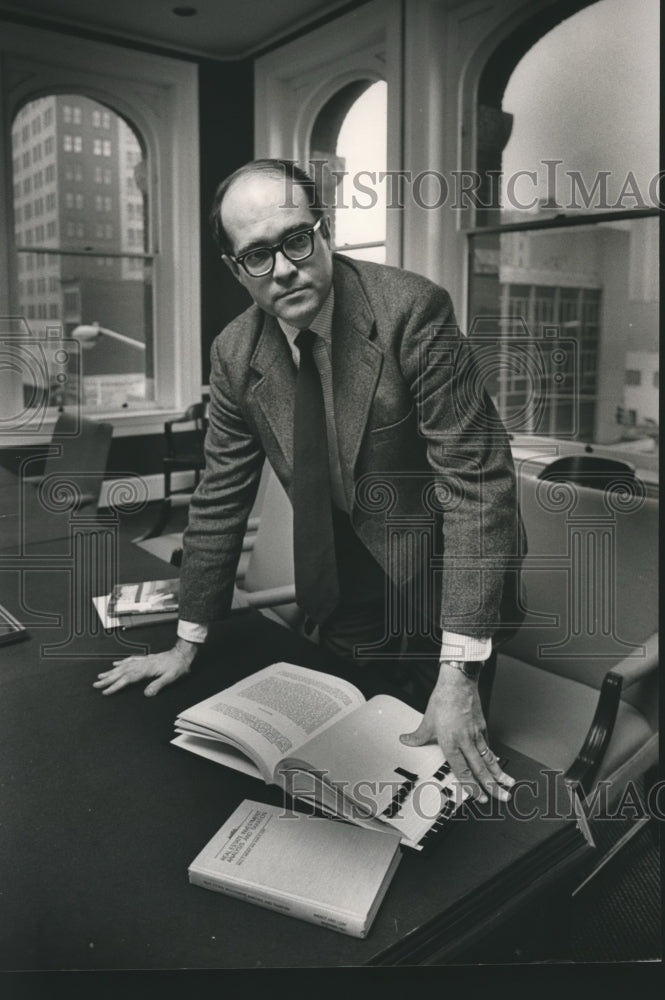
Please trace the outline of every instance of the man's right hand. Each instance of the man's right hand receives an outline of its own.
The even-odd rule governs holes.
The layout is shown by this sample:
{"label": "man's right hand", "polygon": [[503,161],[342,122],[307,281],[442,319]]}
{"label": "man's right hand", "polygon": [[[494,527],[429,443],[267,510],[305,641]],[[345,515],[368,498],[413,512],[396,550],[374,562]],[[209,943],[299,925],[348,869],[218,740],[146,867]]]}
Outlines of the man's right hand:
{"label": "man's right hand", "polygon": [[199,648],[199,644],[190,642],[178,637],[174,646],[169,650],[159,653],[142,656],[133,656],[113,662],[113,668],[99,674],[93,685],[105,695],[112,694],[126,686],[150,678],[154,678],[144,690],[145,696],[153,696],[163,687],[188,672]]}

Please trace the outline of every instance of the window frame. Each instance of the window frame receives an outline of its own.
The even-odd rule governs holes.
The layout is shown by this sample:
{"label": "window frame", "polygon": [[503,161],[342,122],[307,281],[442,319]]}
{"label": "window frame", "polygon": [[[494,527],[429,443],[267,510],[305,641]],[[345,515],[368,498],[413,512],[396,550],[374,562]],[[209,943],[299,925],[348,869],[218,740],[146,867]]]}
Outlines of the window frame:
{"label": "window frame", "polygon": [[[198,119],[198,69],[196,63],[50,31],[5,22],[0,48],[0,92],[0,121],[4,136],[11,137],[12,122],[20,107],[34,99],[55,93],[84,95],[108,107],[127,121],[146,144],[149,164],[149,252],[154,257],[153,296],[155,351],[155,407],[117,411],[86,410],[89,416],[113,420],[115,436],[147,434],[162,430],[164,419],[179,412],[201,393],[199,150]],[[0,225],[0,316],[18,317],[16,240],[14,236],[11,140],[7,142],[0,167],[0,196],[4,209]],[[12,433],[11,416],[23,410],[21,379],[2,375],[4,403],[0,401],[0,426],[3,446],[26,441],[25,434]],[[49,437],[57,412],[50,412],[40,423],[41,439]]]}
{"label": "window frame", "polygon": [[[528,10],[507,10],[501,23],[494,22],[493,29],[475,48],[459,84],[461,111],[459,142],[461,168],[477,171],[478,122],[477,118],[478,96],[481,79],[491,59],[504,43],[512,38],[516,40],[516,53],[511,74],[526,53],[561,22],[595,4],[596,0],[541,0]],[[458,250],[464,255],[463,272],[465,326],[469,324],[471,274],[470,265],[472,240],[473,236],[523,232],[558,231],[599,225],[605,222],[658,217],[662,212],[656,207],[601,211],[595,210],[577,211],[571,215],[562,214],[529,221],[500,221],[499,213],[487,224],[477,225],[477,209],[472,205],[458,214]],[[553,449],[558,454],[573,454],[591,450],[597,455],[624,459],[633,463],[647,480],[653,483],[658,481],[659,455],[634,451],[629,440],[606,445],[545,436],[516,433],[512,437],[515,454],[522,457]],[[524,44],[523,32],[538,24],[538,32],[531,32],[528,44]]]}
{"label": "window frame", "polygon": [[[400,0],[374,0],[333,22],[334,30],[328,24],[280,47],[255,61],[255,148],[257,157],[282,157],[295,159],[307,168],[312,130],[319,115],[330,99],[349,84],[365,80],[386,82],[388,111],[387,170],[397,170],[401,164],[403,143],[401,120],[403,92],[402,49],[402,5]],[[402,263],[402,220],[400,212],[388,212],[386,220],[386,262],[399,267]]]}

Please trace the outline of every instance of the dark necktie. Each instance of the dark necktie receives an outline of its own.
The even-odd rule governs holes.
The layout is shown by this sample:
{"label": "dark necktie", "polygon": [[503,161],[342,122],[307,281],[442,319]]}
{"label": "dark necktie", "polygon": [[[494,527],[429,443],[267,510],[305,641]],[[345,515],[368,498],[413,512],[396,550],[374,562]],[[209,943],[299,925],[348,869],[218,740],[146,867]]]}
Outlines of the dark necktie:
{"label": "dark necktie", "polygon": [[297,602],[314,622],[324,623],[338,604],[339,594],[334,538],[325,409],[320,378],[313,357],[312,350],[316,335],[311,330],[301,330],[295,341],[300,353],[300,361],[296,385],[294,420],[294,462],[293,485],[294,535],[294,558],[296,593]]}

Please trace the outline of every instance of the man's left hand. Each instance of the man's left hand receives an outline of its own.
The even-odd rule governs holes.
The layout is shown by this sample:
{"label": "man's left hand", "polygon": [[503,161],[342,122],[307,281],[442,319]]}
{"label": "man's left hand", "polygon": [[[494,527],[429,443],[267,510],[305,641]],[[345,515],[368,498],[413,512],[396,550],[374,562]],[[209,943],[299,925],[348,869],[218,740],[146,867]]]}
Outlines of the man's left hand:
{"label": "man's left hand", "polygon": [[416,746],[438,742],[457,780],[481,802],[487,802],[487,794],[506,802],[510,796],[508,789],[515,783],[513,778],[504,772],[487,742],[486,725],[480,703],[477,680],[466,676],[462,671],[443,663],[440,668],[439,677],[430,697],[422,722],[414,732],[402,735],[400,739],[405,745]]}

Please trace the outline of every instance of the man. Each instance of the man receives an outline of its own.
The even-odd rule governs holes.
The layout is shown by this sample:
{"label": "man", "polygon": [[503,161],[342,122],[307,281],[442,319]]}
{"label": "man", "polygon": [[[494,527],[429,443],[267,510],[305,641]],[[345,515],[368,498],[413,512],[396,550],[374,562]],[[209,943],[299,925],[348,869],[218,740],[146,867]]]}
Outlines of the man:
{"label": "man", "polygon": [[[426,691],[423,723],[402,741],[415,746],[437,739],[457,776],[484,802],[488,793],[504,801],[514,780],[504,773],[488,745],[478,682],[505,614],[506,567],[516,551],[517,523],[514,474],[507,437],[490,400],[478,381],[468,341],[458,333],[449,294],[424,278],[398,269],[354,261],[332,253],[326,218],[313,182],[290,161],[264,160],[245,165],[220,184],[213,208],[213,225],[227,266],[255,303],[220,334],[212,346],[206,472],[193,497],[184,542],[178,639],[170,652],[118,661],[94,683],[106,695],[138,680],[153,678],[144,691],[148,696],[189,670],[209,623],[228,614],[245,526],[266,456],[294,504],[296,596],[318,628],[320,646],[334,655],[372,665],[367,649],[384,647],[393,665],[403,649],[388,641],[390,595],[407,593],[410,611],[428,611],[435,593],[441,616],[420,630],[430,657],[419,665],[406,658],[401,661],[405,682]],[[429,560],[413,555],[413,532],[435,520],[446,552]],[[303,459],[311,424],[319,422],[318,438]],[[316,526],[304,524],[315,507]],[[307,491],[324,486],[315,501]]]}

